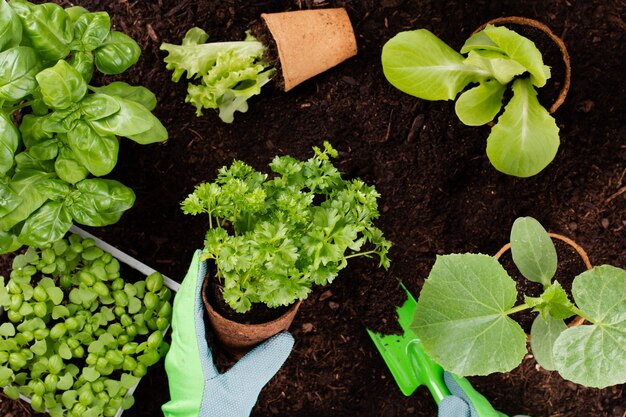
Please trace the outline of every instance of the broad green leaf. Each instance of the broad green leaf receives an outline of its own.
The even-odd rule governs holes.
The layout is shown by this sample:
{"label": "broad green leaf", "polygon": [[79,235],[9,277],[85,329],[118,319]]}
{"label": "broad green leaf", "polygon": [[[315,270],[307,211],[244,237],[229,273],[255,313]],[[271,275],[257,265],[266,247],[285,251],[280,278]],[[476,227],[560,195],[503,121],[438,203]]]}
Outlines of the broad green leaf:
{"label": "broad green leaf", "polygon": [[[20,135],[17,127],[13,124],[8,115],[3,112],[0,112],[0,177],[7,173],[14,165],[14,155],[20,143]],[[2,198],[2,194],[0,194],[0,202]],[[0,214],[3,210],[0,207]]]}
{"label": "broad green leaf", "polygon": [[151,129],[157,119],[151,112],[142,105],[130,100],[125,99],[117,96],[109,96],[117,101],[121,109],[110,116],[97,120],[91,120],[89,123],[100,133],[117,135],[126,137],[139,134],[147,131]]}
{"label": "broad green leaf", "polygon": [[19,240],[24,244],[37,247],[41,247],[48,243],[50,243],[62,238],[67,232],[72,224],[72,219],[62,201],[50,201],[46,203],[27,219],[20,233]]}
{"label": "broad green leaf", "polygon": [[21,205],[0,220],[0,229],[7,231],[20,222],[27,218],[45,202],[45,198],[36,189],[36,184],[40,181],[49,178],[53,178],[54,174],[33,170],[24,170],[15,174],[9,185],[14,192],[22,199]]}
{"label": "broad green leaf", "polygon": [[549,68],[544,65],[541,53],[532,41],[503,26],[498,26],[488,25],[484,30],[485,33],[505,54],[525,67],[531,75],[532,84],[538,87],[543,87],[550,76]]}
{"label": "broad green leaf", "polygon": [[87,178],[89,171],[82,163],[78,161],[78,158],[69,146],[65,146],[59,149],[59,155],[55,161],[54,168],[57,175],[63,180],[71,184],[75,184]]}
{"label": "broad green leaf", "polygon": [[134,192],[129,188],[118,182],[113,180],[95,179],[86,179],[76,184],[76,188],[80,193],[75,199],[72,205],[68,205],[68,210],[75,221],[81,224],[92,226],[102,226],[112,224],[118,221],[124,211],[128,210],[134,204],[135,198]]}
{"label": "broad green leaf", "polygon": [[32,93],[37,87],[36,74],[40,71],[41,67],[34,50],[32,48],[24,46],[19,46],[0,53],[0,101],[5,101],[9,103],[15,103]]}
{"label": "broad green leaf", "polygon": [[549,315],[545,317],[537,316],[533,322],[531,329],[530,339],[532,352],[538,364],[548,371],[556,370],[553,357],[553,347],[556,340],[567,327],[563,320],[556,319]]}
{"label": "broad green leaf", "polygon": [[98,87],[89,87],[96,93],[107,95],[111,95],[120,97],[139,103],[151,111],[156,107],[157,101],[156,96],[148,89],[142,86],[132,86],[124,82],[116,81],[104,86]]}
{"label": "broad green leaf", "polygon": [[140,144],[149,144],[164,141],[168,139],[168,132],[159,120],[154,116],[152,127],[148,130],[144,132],[140,133],[136,135],[128,135],[127,138],[132,140]]}
{"label": "broad green leaf", "polygon": [[30,114],[25,114],[19,126],[19,129],[24,145],[29,148],[45,140],[51,139],[53,137],[53,133],[49,132],[44,129],[45,121],[45,117],[37,116]]}
{"label": "broad green leaf", "polygon": [[13,1],[11,5],[20,18],[23,28],[23,35],[43,59],[52,62],[65,58],[70,53],[69,44],[73,40],[74,32],[71,21],[63,8],[57,4],[51,3],[47,3],[36,5],[26,2],[19,2]]}
{"label": "broad green leaf", "polygon": [[95,176],[102,176],[111,172],[117,163],[119,147],[119,140],[113,135],[102,135],[97,132],[87,123],[83,121],[79,121],[72,130],[67,133],[68,143],[74,154],[77,160]]}
{"label": "broad green leaf", "polygon": [[19,18],[5,0],[0,0],[0,52],[13,47],[19,46],[22,38],[22,27]]}
{"label": "broad green leaf", "polygon": [[74,51],[71,56],[67,61],[69,64],[79,72],[86,83],[90,82],[93,76],[94,68],[94,58],[92,53],[90,52]]}
{"label": "broad green leaf", "polygon": [[514,305],[517,296],[516,285],[496,259],[487,255],[473,254],[454,254],[438,257],[422,289],[411,328],[421,340],[428,355],[447,370],[458,375],[484,375],[496,372],[507,372],[519,365],[526,351],[526,340],[524,332],[518,324],[508,317],[507,313]]}
{"label": "broad green leaf", "polygon": [[9,186],[4,183],[0,182],[0,218],[6,215],[18,207],[22,202],[22,198],[17,195]]}
{"label": "broad green leaf", "polygon": [[57,179],[45,179],[37,183],[36,188],[46,199],[53,200],[63,200],[72,190],[70,186],[65,182],[61,180]]}
{"label": "broad green leaf", "polygon": [[536,92],[528,79],[516,79],[513,84],[513,96],[491,132],[487,140],[487,154],[490,161],[496,169],[506,174],[522,177],[527,177],[537,174],[547,166],[554,158],[559,146],[559,130],[554,119],[545,108],[540,105],[536,96]]}
{"label": "broad green leaf", "polygon": [[47,173],[54,173],[54,161],[51,160],[47,161],[40,160],[35,158],[27,151],[19,152],[15,157],[16,165],[16,173],[20,173],[26,171],[35,171]]}
{"label": "broad green leaf", "polygon": [[526,71],[526,68],[518,62],[510,58],[505,54],[495,51],[471,50],[464,62],[465,64],[482,68],[488,71],[500,83],[505,85],[512,81],[515,76],[522,74]]}
{"label": "broad green leaf", "polygon": [[554,344],[554,359],[557,370],[564,378],[589,387],[602,388],[626,382],[626,271],[609,265],[603,265],[584,272],[575,278],[572,289],[572,293],[576,304],[584,314],[592,320],[592,324],[572,327],[564,331]]}
{"label": "broad green leaf", "polygon": [[524,277],[531,281],[540,283],[545,287],[549,286],[557,268],[557,255],[555,247],[550,237],[547,232],[537,220],[531,217],[522,217],[515,220],[512,227],[510,237],[511,253],[515,264]]}
{"label": "broad green leaf", "polygon": [[486,71],[477,67],[468,66],[463,64],[464,57],[443,42],[428,30],[422,29],[413,31],[401,32],[391,39],[384,45],[382,53],[382,63],[385,76],[390,83],[405,93],[427,100],[451,100],[471,82],[480,82],[485,80],[491,75]]}
{"label": "broad green leaf", "polygon": [[84,13],[75,21],[74,28],[75,37],[70,49],[86,52],[91,52],[102,44],[108,36],[111,27],[109,14],[105,12],[97,12],[93,13]]}
{"label": "broad green leaf", "polygon": [[89,11],[83,7],[81,6],[72,6],[65,9],[65,10],[69,17],[72,22],[74,23],[84,14],[89,13]]}
{"label": "broad green leaf", "polygon": [[[112,115],[119,111],[121,107],[117,100],[109,95],[100,93],[92,94],[85,97],[80,103],[80,109],[86,120],[98,120]],[[89,88],[93,89],[95,88],[91,87]]]}
{"label": "broad green leaf", "polygon": [[95,60],[97,69],[105,74],[120,74],[137,62],[141,53],[141,49],[133,39],[123,33],[116,31],[111,31],[103,43],[95,51]]}
{"label": "broad green leaf", "polygon": [[40,87],[44,102],[50,107],[56,109],[66,109],[71,105],[80,101],[85,95],[87,91],[87,85],[79,71],[63,60],[59,60],[55,66],[46,69],[38,73],[36,77]]}
{"label": "broad green leaf", "polygon": [[59,140],[54,137],[49,139],[45,139],[35,144],[28,149],[29,155],[38,160],[46,161],[54,159],[58,155],[59,147]]}
{"label": "broad green leaf", "polygon": [[473,126],[478,126],[483,125],[493,120],[502,107],[502,98],[506,87],[494,80],[490,80],[482,83],[477,86],[462,93],[457,100],[455,104],[455,111],[460,120],[466,125]]}

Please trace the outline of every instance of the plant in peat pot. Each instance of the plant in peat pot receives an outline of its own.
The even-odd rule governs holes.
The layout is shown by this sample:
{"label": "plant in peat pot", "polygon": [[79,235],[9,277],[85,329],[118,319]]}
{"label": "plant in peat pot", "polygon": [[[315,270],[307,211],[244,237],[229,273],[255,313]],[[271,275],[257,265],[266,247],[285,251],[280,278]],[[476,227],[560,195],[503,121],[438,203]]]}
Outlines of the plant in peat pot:
{"label": "plant in peat pot", "polygon": [[124,211],[134,205],[135,195],[131,189],[114,180],[97,178],[109,174],[117,163],[120,136],[145,144],[167,140],[167,131],[151,111],[156,105],[156,96],[146,88],[117,82],[98,87],[89,85],[96,67],[102,74],[119,74],[137,62],[141,49],[130,37],[111,29],[109,14],[102,12],[91,13],[80,7],[63,8],[53,3],[33,4],[23,0],[0,1],[0,202],[0,253],[12,252],[23,245],[42,247],[63,237],[74,222],[90,226],[102,226],[116,223]]}
{"label": "plant in peat pot", "polygon": [[[246,112],[248,108],[247,99],[260,94],[261,88],[279,74],[279,83],[286,92],[304,81],[334,66],[356,54],[356,41],[350,21],[344,8],[294,11],[290,12],[262,14],[261,18],[264,25],[259,27],[254,37],[251,30],[247,31],[244,41],[235,41],[206,43],[209,34],[196,26],[187,32],[180,46],[164,42],[160,48],[170,53],[164,60],[168,69],[173,70],[172,80],[178,82],[186,71],[187,77],[198,81],[189,83],[186,100],[196,107],[196,112],[199,117],[205,108],[219,109],[219,117],[223,122],[232,123],[235,111]],[[273,49],[268,45],[275,42],[278,57],[273,57]],[[271,37],[271,41],[261,41]]]}
{"label": "plant in peat pot", "polygon": [[[514,306],[517,296],[516,285],[495,257],[479,254],[452,254],[438,257],[420,294],[411,328],[422,341],[426,352],[446,369],[459,375],[484,375],[496,372],[507,372],[519,365],[526,352],[526,336],[520,325],[508,316],[514,313],[529,309],[540,314],[533,321],[530,335],[531,349],[538,363],[547,370],[557,370],[563,378],[585,386],[601,388],[626,382],[626,270],[608,265],[596,266],[574,277],[571,294],[573,303],[558,282],[551,282],[557,267],[556,251],[546,230],[532,217],[516,219],[511,230],[510,245],[514,263],[525,278],[543,284],[544,292],[538,297],[525,296],[523,305]],[[577,315],[584,320],[582,325],[567,326],[564,320]]]}
{"label": "plant in peat pot", "polygon": [[[240,161],[233,162],[231,166],[221,168],[215,182],[199,184],[181,205],[184,213],[194,215],[205,213],[209,215],[209,229],[206,234],[201,260],[211,260],[215,265],[215,277],[206,276],[205,287],[210,280],[218,280],[223,284],[222,298],[231,309],[239,313],[247,312],[260,303],[272,308],[291,306],[291,320],[300,301],[307,297],[314,285],[328,285],[346,265],[349,259],[360,256],[378,255],[380,267],[388,268],[390,262],[387,256],[391,244],[373,222],[379,215],[377,200],[379,195],[375,188],[358,179],[344,180],[329,158],[337,156],[337,151],[325,141],[323,151],[314,146],[315,155],[306,161],[301,161],[289,156],[277,156],[269,165],[274,174],[271,178]],[[290,325],[290,321],[278,328],[253,340],[250,335],[238,348],[238,342],[228,339],[217,330],[220,342],[232,351],[244,350]],[[206,297],[205,301],[214,329],[220,324],[211,314],[212,307]]]}
{"label": "plant in peat pot", "polygon": [[[536,88],[544,87],[551,74],[550,68],[543,63],[542,54],[531,40],[506,27],[489,24],[469,38],[458,53],[429,31],[425,29],[401,32],[387,42],[382,50],[382,64],[385,76],[390,83],[403,92],[427,100],[456,100],[455,111],[462,123],[471,126],[482,126],[498,118],[487,140],[486,153],[492,165],[503,173],[520,177],[531,177],[543,170],[554,158],[559,146],[559,128],[551,115],[563,101],[569,87],[569,56],[563,42],[541,23],[523,18],[501,18],[506,23],[531,25],[545,32],[560,47],[566,66],[566,81],[549,113],[538,101]],[[513,95],[505,106],[505,94],[510,85]]]}
{"label": "plant in peat pot", "polygon": [[168,346],[163,340],[163,331],[169,326],[172,309],[170,302],[171,292],[163,283],[163,276],[157,272],[131,283],[122,277],[118,260],[95,245],[93,239],[83,239],[77,235],[67,237],[39,249],[31,247],[14,259],[9,281],[4,285],[4,278],[0,277],[0,305],[4,307],[6,320],[0,326],[0,384],[8,397],[15,399],[21,394],[29,397],[33,410],[40,412],[47,411],[52,417],[71,416],[114,416],[120,408],[127,409],[134,403],[133,397],[128,392],[146,372],[148,367],[156,363],[166,353]]}

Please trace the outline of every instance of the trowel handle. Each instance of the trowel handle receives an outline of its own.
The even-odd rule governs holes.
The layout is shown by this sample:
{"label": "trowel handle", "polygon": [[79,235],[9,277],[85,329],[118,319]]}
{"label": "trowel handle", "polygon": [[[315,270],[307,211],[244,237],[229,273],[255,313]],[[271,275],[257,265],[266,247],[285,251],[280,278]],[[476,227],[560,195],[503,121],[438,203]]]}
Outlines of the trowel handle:
{"label": "trowel handle", "polygon": [[438,405],[444,397],[452,395],[445,384],[443,377],[443,368],[432,360],[425,352],[422,344],[417,338],[407,344],[407,355],[410,359],[414,371],[419,381],[429,389],[437,405]]}

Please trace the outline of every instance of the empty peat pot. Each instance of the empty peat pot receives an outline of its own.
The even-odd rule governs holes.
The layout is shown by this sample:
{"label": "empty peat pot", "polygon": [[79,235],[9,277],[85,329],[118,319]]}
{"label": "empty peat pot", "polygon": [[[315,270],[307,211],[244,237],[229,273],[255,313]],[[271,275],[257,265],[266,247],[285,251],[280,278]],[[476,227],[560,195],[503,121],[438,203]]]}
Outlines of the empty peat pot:
{"label": "empty peat pot", "polygon": [[357,54],[356,40],[352,26],[346,10],[341,8],[303,10],[260,15],[275,42],[285,91],[289,90],[306,80],[321,73]]}

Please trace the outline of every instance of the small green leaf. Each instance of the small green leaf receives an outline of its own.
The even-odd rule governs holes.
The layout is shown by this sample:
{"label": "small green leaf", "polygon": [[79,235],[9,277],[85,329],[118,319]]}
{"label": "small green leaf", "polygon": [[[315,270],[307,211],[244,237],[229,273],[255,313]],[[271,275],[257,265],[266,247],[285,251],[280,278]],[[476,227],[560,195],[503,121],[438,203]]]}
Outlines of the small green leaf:
{"label": "small green leaf", "polygon": [[1,324],[0,327],[0,336],[7,337],[12,337],[16,334],[14,325],[10,322],[6,322]]}
{"label": "small green leaf", "polygon": [[545,287],[549,286],[557,268],[557,255],[555,247],[550,237],[547,232],[537,220],[531,217],[522,217],[515,220],[512,227],[510,237],[511,251],[514,262],[517,267],[524,276],[531,281],[540,283]]}
{"label": "small green leaf", "polygon": [[62,358],[66,360],[70,360],[72,357],[72,353],[71,348],[66,344],[68,343],[61,343],[58,349],[58,353]]}
{"label": "small green leaf", "polygon": [[540,297],[529,297],[525,296],[525,303],[535,311],[540,313],[542,317],[546,318],[548,314],[554,318],[559,319],[566,319],[575,315],[576,313],[573,305],[568,298],[566,293],[559,283],[555,281],[542,293]]}
{"label": "small green leaf", "polygon": [[129,389],[135,386],[139,380],[140,379],[130,374],[124,373],[126,374],[122,374],[120,381],[121,384],[123,388]]}
{"label": "small green leaf", "polygon": [[16,386],[12,385],[8,385],[4,387],[3,391],[5,395],[11,399],[16,400],[18,399],[20,394],[19,390]]}
{"label": "small green leaf", "polygon": [[45,354],[47,350],[47,344],[45,340],[39,340],[34,343],[30,348],[31,351],[38,356],[41,356]]}
{"label": "small green leaf", "polygon": [[130,37],[118,31],[111,31],[99,47],[95,51],[96,61],[96,66],[101,73],[108,74],[120,74],[126,70],[137,62],[141,53],[141,50],[137,43]]}
{"label": "small green leaf", "polygon": [[55,305],[52,310],[52,317],[55,321],[56,320],[63,317],[67,317],[71,314],[70,313],[66,306],[60,305]]}
{"label": "small green leaf", "polygon": [[62,302],[64,296],[63,292],[60,288],[56,287],[48,287],[50,288],[46,288],[46,292],[47,292],[50,299],[56,307],[57,306]]}
{"label": "small green leaf", "polygon": [[89,382],[93,382],[94,381],[100,377],[100,373],[93,367],[85,367],[84,369],[83,367],[82,375],[85,379],[85,380]]}
{"label": "small green leaf", "polygon": [[537,174],[547,166],[554,158],[559,146],[559,130],[553,117],[538,102],[535,90],[528,79],[516,79],[513,84],[513,96],[505,108],[504,113],[499,117],[498,122],[493,128],[487,140],[487,154],[490,161],[496,169],[506,174],[522,177],[527,177]]}
{"label": "small green leaf", "polygon": [[108,379],[104,381],[104,382],[107,392],[111,398],[116,397],[122,387],[122,384],[118,381],[110,379]]}
{"label": "small green leaf", "polygon": [[77,49],[81,51],[90,52],[97,48],[104,42],[108,35],[111,27],[109,14],[105,12],[96,12],[94,13],[84,13],[77,19],[74,25],[75,37],[74,41],[72,45],[72,49]]}
{"label": "small green leaf", "polygon": [[[64,392],[63,393],[61,398],[63,405],[64,405],[66,409],[71,409],[73,406],[77,401],[78,394],[77,391],[73,390],[68,390]],[[59,386],[57,383],[57,388],[58,386],[60,390],[61,388]],[[70,387],[66,388],[69,389]]]}
{"label": "small green leaf", "polygon": [[387,42],[384,46],[382,52],[382,63],[385,76],[390,83],[403,92],[427,100],[451,100],[471,82],[480,82],[486,80],[490,74],[483,69],[463,64],[464,57],[455,51],[426,29],[411,31],[401,32]]}
{"label": "small green leaf", "polygon": [[567,327],[563,320],[556,319],[548,314],[544,317],[538,315],[534,320],[531,329],[530,339],[531,343],[531,348],[534,356],[540,366],[547,370],[556,370],[553,357],[553,347],[556,340]]}
{"label": "small green leaf", "polygon": [[49,106],[55,109],[66,109],[71,105],[80,101],[85,95],[87,91],[87,85],[82,76],[79,72],[64,60],[59,60],[55,66],[46,69],[38,73],[36,77],[38,83],[40,87],[44,102]]}
{"label": "small green leaf", "polygon": [[564,331],[554,343],[554,359],[557,370],[564,378],[589,387],[603,388],[626,382],[626,271],[609,265],[603,265],[584,272],[575,278],[572,289],[575,302],[583,313],[592,320],[592,324],[572,327]]}
{"label": "small green leaf", "polygon": [[496,81],[504,86],[512,81],[514,77],[524,73],[526,69],[523,65],[512,59],[503,53],[494,51],[478,50],[471,50],[464,62],[467,65],[476,66],[484,69],[490,73],[494,77]]}
{"label": "small green leaf", "polygon": [[465,125],[474,126],[478,126],[483,125],[493,120],[502,106],[502,98],[505,90],[505,86],[493,80],[482,83],[478,86],[464,92],[460,95],[455,104],[455,110],[458,117]]}
{"label": "small green leaf", "polygon": [[514,305],[517,294],[515,283],[494,257],[477,254],[454,254],[438,257],[422,289],[411,328],[422,341],[425,349],[429,356],[447,370],[458,375],[484,375],[495,372],[507,372],[519,365],[526,351],[526,338],[523,330],[518,324],[508,317],[507,313]]}
{"label": "small green leaf", "polygon": [[62,201],[49,201],[27,219],[23,227],[19,237],[20,241],[25,244],[37,247],[50,243],[62,238],[67,232],[72,224],[72,219],[69,214]]}
{"label": "small green leaf", "polygon": [[73,383],[73,378],[71,374],[72,373],[66,372],[63,376],[59,378],[59,380],[57,384],[57,388],[60,390],[68,390],[72,387]]}

